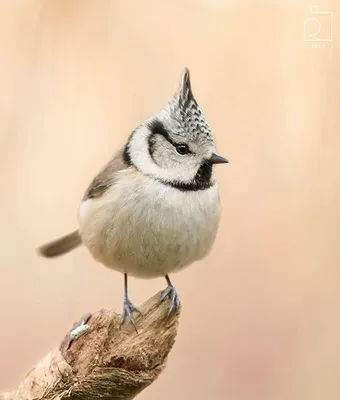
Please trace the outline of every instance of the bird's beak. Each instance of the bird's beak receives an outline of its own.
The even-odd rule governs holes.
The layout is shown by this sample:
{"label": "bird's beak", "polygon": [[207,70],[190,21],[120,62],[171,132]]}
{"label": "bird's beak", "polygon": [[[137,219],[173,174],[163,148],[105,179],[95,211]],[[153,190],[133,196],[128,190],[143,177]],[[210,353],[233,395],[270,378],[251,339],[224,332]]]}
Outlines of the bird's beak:
{"label": "bird's beak", "polygon": [[228,163],[229,162],[228,159],[225,158],[216,154],[217,153],[213,153],[209,161],[210,161],[211,164],[213,164]]}

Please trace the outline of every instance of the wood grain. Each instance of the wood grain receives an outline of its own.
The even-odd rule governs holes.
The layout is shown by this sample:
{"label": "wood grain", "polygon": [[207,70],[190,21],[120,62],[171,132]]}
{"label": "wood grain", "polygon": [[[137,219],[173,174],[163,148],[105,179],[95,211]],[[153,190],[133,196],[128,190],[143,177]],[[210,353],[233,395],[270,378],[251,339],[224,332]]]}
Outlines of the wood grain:
{"label": "wood grain", "polygon": [[75,323],[73,328],[79,325],[81,321],[88,317],[89,331],[75,341],[71,341],[69,331],[61,342],[59,346],[46,355],[40,362],[27,373],[17,390],[0,395],[0,400],[59,400],[63,399],[76,400],[84,399],[123,400],[132,399],[155,380],[163,370],[166,364],[167,357],[174,343],[177,334],[180,311],[168,316],[169,300],[160,301],[161,293],[158,293],[143,304],[140,308],[142,315],[136,315],[136,321],[138,329],[138,335],[131,324],[127,323],[119,328],[119,315],[112,310],[102,310],[90,315],[84,315],[79,321]]}

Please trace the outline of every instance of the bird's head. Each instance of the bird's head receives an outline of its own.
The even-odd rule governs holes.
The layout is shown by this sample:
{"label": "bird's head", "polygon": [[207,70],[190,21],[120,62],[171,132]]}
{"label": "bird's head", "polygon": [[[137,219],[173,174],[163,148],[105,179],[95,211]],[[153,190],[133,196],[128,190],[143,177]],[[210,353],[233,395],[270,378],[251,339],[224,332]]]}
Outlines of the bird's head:
{"label": "bird's head", "polygon": [[178,89],[167,105],[161,111],[144,122],[134,131],[130,137],[125,150],[125,160],[145,174],[149,175],[165,183],[183,190],[196,190],[208,188],[215,183],[212,168],[213,164],[220,163],[227,163],[228,160],[216,154],[215,141],[211,129],[192,92],[189,70],[185,69],[182,75]]}

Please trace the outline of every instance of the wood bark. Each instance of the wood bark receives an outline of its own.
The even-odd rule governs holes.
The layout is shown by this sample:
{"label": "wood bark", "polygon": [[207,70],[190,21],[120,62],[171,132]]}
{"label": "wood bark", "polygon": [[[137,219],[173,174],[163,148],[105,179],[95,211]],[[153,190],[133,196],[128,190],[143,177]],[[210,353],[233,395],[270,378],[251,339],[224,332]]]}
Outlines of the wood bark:
{"label": "wood bark", "polygon": [[[110,400],[128,400],[132,399],[156,379],[164,369],[168,355],[174,343],[177,332],[180,312],[173,313],[168,317],[169,299],[160,302],[161,293],[158,293],[143,304],[140,308],[142,315],[136,315],[137,333],[131,323],[127,322],[119,329],[119,322],[120,316],[112,310],[101,310],[93,314],[84,315],[65,336],[60,345],[49,353],[34,367],[28,372],[17,389],[10,393],[4,393],[0,396],[0,400],[93,400],[97,399]],[[71,341],[70,334],[71,330],[79,325],[83,320],[88,318],[89,330],[75,341]]]}

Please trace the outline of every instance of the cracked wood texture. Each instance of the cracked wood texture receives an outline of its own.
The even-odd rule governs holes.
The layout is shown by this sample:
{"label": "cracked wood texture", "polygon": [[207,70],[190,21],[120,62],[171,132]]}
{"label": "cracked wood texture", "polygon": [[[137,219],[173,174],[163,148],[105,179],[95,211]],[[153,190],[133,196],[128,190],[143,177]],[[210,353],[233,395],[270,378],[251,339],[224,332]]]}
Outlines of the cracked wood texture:
{"label": "cracked wood texture", "polygon": [[59,400],[63,399],[74,400],[128,400],[133,398],[156,379],[165,367],[167,357],[174,343],[177,333],[180,311],[168,316],[169,299],[160,302],[161,293],[158,293],[143,304],[140,308],[142,315],[137,315],[136,320],[138,331],[138,335],[131,324],[127,321],[119,330],[119,320],[120,316],[111,310],[102,310],[91,315],[88,321],[89,331],[75,341],[70,341],[70,333],[86,316],[73,325],[59,346],[46,355],[37,365],[28,372],[16,391],[0,395],[0,400]]}

